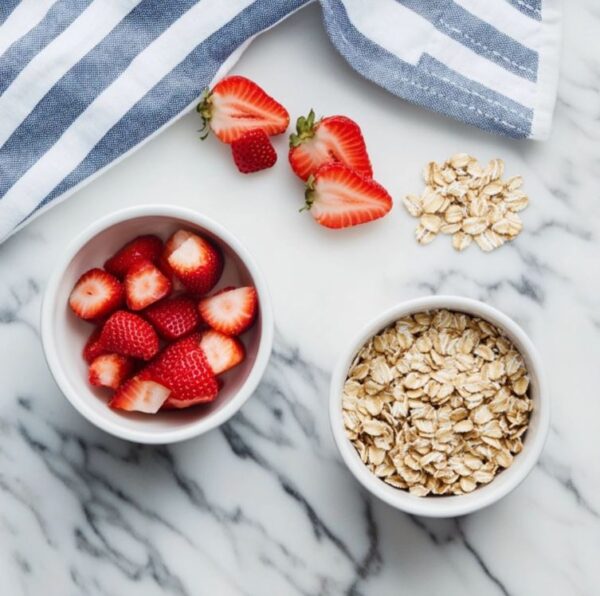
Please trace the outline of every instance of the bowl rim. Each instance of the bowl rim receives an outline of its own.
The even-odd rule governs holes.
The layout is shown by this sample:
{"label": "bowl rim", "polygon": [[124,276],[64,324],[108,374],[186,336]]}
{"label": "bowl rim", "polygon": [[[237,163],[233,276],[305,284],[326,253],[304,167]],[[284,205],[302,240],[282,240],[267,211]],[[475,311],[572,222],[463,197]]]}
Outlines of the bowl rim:
{"label": "bowl rim", "polygon": [[[545,373],[539,353],[523,329],[512,319],[497,309],[480,301],[456,295],[434,295],[403,301],[388,309],[367,323],[354,337],[347,348],[339,355],[334,368],[330,385],[329,406],[330,424],[335,443],[344,463],[362,486],[374,495],[391,506],[410,514],[428,517],[452,517],[468,514],[493,504],[516,488],[527,476],[535,465],[543,449],[550,426],[550,401]],[[344,384],[351,361],[368,339],[394,321],[408,314],[441,308],[465,312],[488,320],[515,338],[532,374],[535,374],[538,389],[536,406],[538,419],[535,429],[528,429],[527,451],[516,456],[514,464],[501,473],[508,477],[502,485],[493,488],[493,481],[485,487],[491,490],[446,497],[418,497],[387,485],[367,469],[346,436],[343,423],[341,402]]]}
{"label": "bowl rim", "polygon": [[[80,414],[95,426],[116,437],[140,444],[168,444],[187,440],[205,433],[223,424],[239,410],[254,392],[263,375],[271,355],[274,335],[274,320],[270,294],[264,275],[251,254],[232,233],[210,218],[192,209],[166,204],[145,204],[126,208],[110,213],[91,224],[79,233],[67,246],[55,265],[45,288],[41,308],[41,336],[44,355],[54,379],[65,397]],[[261,312],[261,334],[255,361],[246,379],[237,392],[224,407],[184,427],[158,432],[126,429],[101,417],[81,398],[71,385],[63,369],[54,340],[52,317],[62,276],[73,258],[95,236],[114,225],[139,217],[166,217],[184,220],[192,225],[203,227],[229,246],[241,260],[251,275],[259,297]]]}

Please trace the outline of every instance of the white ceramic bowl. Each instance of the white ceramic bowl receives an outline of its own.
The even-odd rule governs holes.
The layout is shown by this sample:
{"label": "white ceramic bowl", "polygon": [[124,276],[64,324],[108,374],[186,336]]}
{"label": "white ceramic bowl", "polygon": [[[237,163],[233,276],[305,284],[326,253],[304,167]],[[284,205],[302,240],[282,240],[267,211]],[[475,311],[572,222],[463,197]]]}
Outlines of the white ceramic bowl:
{"label": "white ceramic bowl", "polygon": [[[363,329],[339,359],[333,373],[330,392],[330,420],[334,438],[343,460],[357,480],[370,492],[390,505],[407,513],[431,517],[450,517],[463,515],[478,510],[495,502],[517,487],[533,468],[543,448],[549,427],[549,394],[539,355],[524,331],[511,319],[496,309],[478,301],[454,296],[432,296],[404,302],[382,314]],[[373,336],[390,324],[406,315],[441,308],[476,315],[494,324],[510,338],[523,356],[531,379],[530,392],[534,407],[527,432],[523,440],[524,448],[515,458],[511,466],[497,475],[491,483],[480,487],[468,494],[455,496],[437,496],[417,497],[405,491],[391,487],[372,474],[364,464],[346,435],[343,424],[341,403],[344,383],[352,361],[362,346]]]}
{"label": "white ceramic bowl", "polygon": [[[63,393],[75,408],[92,423],[112,435],[139,443],[163,444],[181,441],[204,433],[224,423],[242,406],[255,390],[264,372],[271,353],[274,327],[271,303],[265,279],[249,253],[232,234],[213,221],[192,210],[166,205],[145,205],[121,210],[98,221],[82,232],[57,259],[57,263],[46,288],[42,308],[41,326],[43,347],[49,367]],[[82,349],[93,328],[90,324],[78,319],[68,307],[68,298],[73,285],[81,274],[92,267],[99,266],[126,242],[141,234],[156,234],[165,239],[179,228],[196,231],[209,238],[222,249],[227,265],[217,288],[232,285],[254,285],[259,299],[259,313],[255,325],[241,337],[248,351],[244,362],[223,376],[224,384],[217,399],[210,404],[179,411],[163,412],[153,415],[115,411],[107,406],[108,391],[90,386],[87,381],[87,366],[82,357]]]}

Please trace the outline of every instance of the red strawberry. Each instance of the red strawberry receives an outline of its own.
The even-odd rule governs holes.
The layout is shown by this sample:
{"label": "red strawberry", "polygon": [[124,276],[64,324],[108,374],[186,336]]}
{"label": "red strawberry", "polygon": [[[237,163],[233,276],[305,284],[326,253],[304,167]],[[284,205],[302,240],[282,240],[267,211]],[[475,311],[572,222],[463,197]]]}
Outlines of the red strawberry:
{"label": "red strawberry", "polygon": [[173,392],[171,396],[179,400],[188,400],[201,398],[205,401],[212,401],[218,393],[218,385],[214,374],[200,345],[198,336],[191,336],[168,346],[139,374],[140,378],[151,380],[167,387]]}
{"label": "red strawberry", "polygon": [[133,369],[133,363],[129,358],[116,354],[105,354],[97,357],[91,364],[89,368],[89,381],[91,385],[107,387],[115,389],[120,386],[124,379],[130,375]]}
{"label": "red strawberry", "polygon": [[217,375],[223,373],[239,364],[245,357],[245,350],[243,344],[236,338],[228,336],[214,330],[208,330],[202,334],[200,341],[200,346],[204,352],[212,370]]}
{"label": "red strawberry", "polygon": [[202,319],[214,329],[227,335],[238,335],[248,329],[253,322],[257,312],[258,300],[255,288],[251,287],[244,287],[235,289],[228,289],[200,301],[198,308]]}
{"label": "red strawberry", "polygon": [[214,400],[205,398],[207,397],[202,396],[191,399],[179,399],[175,397],[170,396],[162,405],[161,410],[175,410],[184,409],[200,404],[209,403]]}
{"label": "red strawberry", "polygon": [[135,311],[141,310],[170,294],[172,287],[171,281],[152,263],[148,261],[141,261],[131,267],[126,276],[124,282],[126,300],[128,308]]}
{"label": "red strawberry", "polygon": [[197,235],[184,231],[179,231],[168,241],[166,254],[168,263],[177,277],[189,291],[198,294],[204,294],[210,291],[217,283],[223,270],[223,258],[220,251],[211,243]]}
{"label": "red strawberry", "polygon": [[200,317],[195,303],[191,298],[184,296],[178,296],[176,297],[163,300],[156,304],[149,307],[144,314],[160,335],[167,340],[176,340],[188,335],[196,329],[200,323]]}
{"label": "red strawberry", "polygon": [[264,131],[269,136],[284,133],[289,124],[289,115],[285,108],[271,97],[255,83],[242,76],[229,76],[216,84],[197,107],[205,126],[209,126],[219,139],[225,143],[231,143],[240,137],[249,130],[258,128]]}
{"label": "red strawberry", "polygon": [[88,339],[84,347],[83,352],[83,357],[88,364],[89,364],[99,356],[105,354],[106,350],[102,346],[100,342],[100,337],[102,328],[98,326],[92,333]]}
{"label": "red strawberry", "polygon": [[103,326],[99,342],[106,352],[114,352],[121,355],[149,361],[158,351],[159,345],[158,337],[152,325],[138,315],[121,310],[114,313]]}
{"label": "red strawberry", "polygon": [[251,173],[272,167],[277,162],[277,155],[274,148],[265,132],[260,129],[254,129],[245,133],[231,144],[232,154],[235,163],[239,171],[243,173]]}
{"label": "red strawberry", "polygon": [[330,163],[320,167],[312,178],[308,179],[306,193],[306,204],[305,208],[309,210],[316,221],[323,226],[331,228],[342,228],[362,224],[385,216],[391,209],[393,204],[390,196],[384,188],[374,181],[364,178],[341,163]]}
{"label": "red strawberry", "polygon": [[109,404],[110,408],[128,411],[135,411],[155,414],[167,399],[171,392],[168,388],[151,380],[141,379],[139,375],[127,381],[117,389]]}
{"label": "red strawberry", "polygon": [[131,267],[143,261],[147,261],[156,262],[162,253],[163,245],[161,239],[153,235],[144,235],[136,238],[125,245],[112,257],[105,262],[104,267],[107,271],[120,278],[124,277]]}
{"label": "red strawberry", "polygon": [[290,143],[289,160],[293,170],[301,179],[306,180],[323,164],[333,162],[341,162],[365,177],[372,178],[373,172],[363,136],[359,127],[355,122],[344,116],[332,116],[323,118],[315,123],[315,115],[312,109],[307,117],[300,117],[297,121],[297,131],[290,136]]}
{"label": "red strawberry", "polygon": [[69,304],[74,313],[79,317],[85,320],[92,320],[106,316],[118,308],[122,301],[123,290],[121,284],[117,278],[99,268],[94,268],[83,274],[76,283],[69,297]]}

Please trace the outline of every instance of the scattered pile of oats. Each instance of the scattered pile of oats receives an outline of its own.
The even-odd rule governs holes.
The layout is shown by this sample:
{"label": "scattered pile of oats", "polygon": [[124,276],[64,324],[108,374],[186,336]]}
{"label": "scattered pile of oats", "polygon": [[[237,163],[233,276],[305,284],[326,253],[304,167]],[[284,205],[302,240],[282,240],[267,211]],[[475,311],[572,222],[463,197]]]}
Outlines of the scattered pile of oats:
{"label": "scattered pile of oats", "polygon": [[469,493],[479,485],[489,483],[499,471],[510,466],[514,455],[521,451],[523,436],[528,427],[532,404],[528,396],[529,378],[522,358],[510,340],[495,327],[484,320],[462,313],[438,310],[405,317],[374,336],[360,351],[353,362],[345,384],[342,405],[346,433],[363,461],[374,474],[390,485],[419,496]]}
{"label": "scattered pile of oats", "polygon": [[482,250],[487,252],[502,246],[506,241],[514,239],[522,230],[523,224],[517,213],[528,206],[528,197],[521,189],[523,181],[521,176],[515,176],[503,181],[504,163],[501,159],[492,159],[484,170],[472,156],[463,153],[455,155],[441,165],[431,161],[423,171],[426,187],[421,196],[409,195],[404,198],[404,205],[411,215],[420,219],[416,232],[416,239],[421,244],[429,244],[439,233],[451,234],[453,247],[459,251],[465,250],[474,240]]}

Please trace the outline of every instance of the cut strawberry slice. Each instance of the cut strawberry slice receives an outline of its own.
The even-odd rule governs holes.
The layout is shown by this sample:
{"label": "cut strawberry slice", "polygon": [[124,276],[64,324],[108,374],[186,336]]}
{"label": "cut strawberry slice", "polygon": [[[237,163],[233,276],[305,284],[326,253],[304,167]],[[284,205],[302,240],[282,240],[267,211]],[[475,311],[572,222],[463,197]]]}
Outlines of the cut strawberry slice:
{"label": "cut strawberry slice", "polygon": [[112,257],[106,261],[104,266],[107,271],[122,279],[132,267],[143,261],[157,262],[163,250],[163,244],[161,239],[153,235],[144,235],[136,238],[125,245]]}
{"label": "cut strawberry slice", "polygon": [[141,412],[153,414],[157,412],[170,395],[171,391],[166,387],[153,381],[142,379],[138,376],[131,379],[117,389],[109,404],[111,408],[120,410]]}
{"label": "cut strawberry slice", "polygon": [[310,175],[315,173],[320,166],[326,163],[339,162],[368,178],[372,178],[372,168],[360,127],[352,120],[344,116],[332,116],[323,118],[315,123],[315,115],[312,109],[307,117],[300,117],[297,122],[297,131],[290,136],[290,143],[289,160],[293,170],[302,180],[307,180]]}
{"label": "cut strawberry slice", "polygon": [[222,273],[223,267],[223,258],[220,251],[211,243],[198,235],[187,232],[178,232],[169,240],[167,250],[174,249],[166,254],[168,263],[177,277],[190,292],[197,294],[204,294],[210,291],[217,283]]}
{"label": "cut strawberry slice", "polygon": [[261,129],[269,136],[280,134],[286,131],[289,124],[289,115],[286,109],[255,83],[242,76],[229,76],[216,84],[197,107],[205,126],[209,126],[219,139],[225,143],[231,143],[239,138],[246,132],[253,129]]}
{"label": "cut strawberry slice", "polygon": [[111,352],[144,360],[149,360],[158,352],[159,344],[158,337],[152,325],[138,315],[121,310],[114,313],[104,324],[100,337],[100,344],[106,352]]}
{"label": "cut strawberry slice", "polygon": [[197,329],[200,324],[200,317],[194,301],[190,298],[186,296],[177,296],[177,297],[165,299],[149,307],[143,314],[150,322],[161,336],[167,340],[174,341],[190,334]]}
{"label": "cut strawberry slice", "polygon": [[198,309],[202,318],[211,328],[227,335],[239,335],[251,326],[256,316],[258,303],[256,290],[252,286],[233,289],[228,289],[200,301]]}
{"label": "cut strawberry slice", "polygon": [[94,268],[83,274],[76,283],[69,297],[69,304],[74,313],[79,317],[85,320],[92,320],[101,318],[109,314],[118,308],[122,301],[123,292],[121,284],[117,278],[99,268]]}
{"label": "cut strawberry slice", "polygon": [[116,354],[103,354],[94,359],[89,368],[89,381],[91,385],[106,387],[117,389],[133,370],[133,362],[127,357]]}
{"label": "cut strawberry slice", "polygon": [[308,180],[306,194],[306,207],[317,222],[325,227],[334,228],[342,228],[362,224],[385,216],[391,209],[393,204],[390,196],[384,188],[374,181],[364,178],[341,163],[332,163],[321,166],[315,175]]}
{"label": "cut strawberry slice", "polygon": [[180,399],[170,396],[164,403],[161,408],[161,410],[175,410],[186,409],[194,406],[200,404],[204,404],[212,402],[215,398],[202,396],[191,399]]}
{"label": "cut strawberry slice", "polygon": [[100,338],[102,327],[97,327],[92,333],[88,339],[84,347],[83,352],[83,357],[85,361],[89,364],[99,356],[105,354],[106,350],[102,346],[100,342]]}
{"label": "cut strawberry slice", "polygon": [[140,378],[154,381],[169,388],[172,392],[172,397],[181,400],[188,400],[201,398],[205,401],[212,401],[218,394],[218,385],[215,376],[200,345],[198,336],[191,336],[168,346],[160,353],[154,361],[141,371]]}
{"label": "cut strawberry slice", "polygon": [[172,285],[170,280],[152,263],[148,261],[142,261],[130,268],[125,278],[124,284],[127,306],[132,310],[136,311],[141,310],[170,294],[172,290]]}
{"label": "cut strawberry slice", "polygon": [[211,368],[215,375],[223,373],[241,363],[245,357],[245,349],[243,345],[237,338],[231,337],[214,330],[208,330],[202,334],[200,341],[200,346],[204,352]]}

